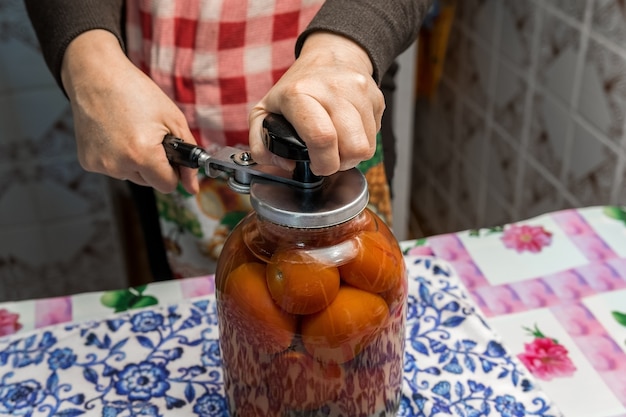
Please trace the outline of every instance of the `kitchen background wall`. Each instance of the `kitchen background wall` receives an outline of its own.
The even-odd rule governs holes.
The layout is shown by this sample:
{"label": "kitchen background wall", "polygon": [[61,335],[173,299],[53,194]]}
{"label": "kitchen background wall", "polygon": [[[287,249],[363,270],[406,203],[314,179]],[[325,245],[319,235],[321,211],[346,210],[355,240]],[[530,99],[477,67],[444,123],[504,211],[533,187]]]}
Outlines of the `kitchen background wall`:
{"label": "kitchen background wall", "polygon": [[46,68],[21,0],[0,0],[0,300],[13,300],[57,295],[96,289],[120,288],[126,286],[126,266],[119,237],[110,184],[104,177],[84,172],[77,162],[70,109],[67,101]]}
{"label": "kitchen background wall", "polygon": [[[435,98],[418,100],[416,108],[410,229],[407,238],[505,223],[561,208],[601,204],[626,204],[626,6],[618,0],[459,0],[442,82]],[[46,69],[21,0],[0,0],[0,300],[13,300],[123,287],[141,273],[143,253],[136,237],[124,190],[118,182],[84,172],[76,160],[70,107]]]}
{"label": "kitchen background wall", "polygon": [[448,47],[443,79],[436,97],[430,100],[419,99],[416,111],[410,235],[414,237],[500,224],[530,217],[549,211],[571,207],[607,204],[626,204],[626,6],[621,0],[457,0],[455,19]]}

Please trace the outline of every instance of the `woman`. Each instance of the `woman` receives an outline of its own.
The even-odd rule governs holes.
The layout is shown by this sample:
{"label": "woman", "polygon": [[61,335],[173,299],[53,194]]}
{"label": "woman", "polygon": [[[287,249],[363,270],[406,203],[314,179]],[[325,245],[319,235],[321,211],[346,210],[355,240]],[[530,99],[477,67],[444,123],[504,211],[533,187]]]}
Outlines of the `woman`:
{"label": "woman", "polygon": [[[71,101],[79,159],[83,168],[156,189],[162,231],[170,264],[178,277],[211,273],[222,242],[231,227],[248,209],[246,198],[230,193],[223,184],[191,169],[169,166],[160,141],[167,132],[208,149],[211,145],[249,146],[256,161],[270,163],[291,169],[294,164],[273,156],[263,148],[260,123],[268,113],[282,113],[294,126],[309,148],[312,171],[319,175],[329,175],[369,160],[364,169],[374,167],[375,177],[381,178],[382,193],[371,193],[383,215],[390,211],[388,191],[380,156],[374,156],[385,103],[378,84],[396,57],[415,40],[419,25],[427,9],[428,0],[232,0],[89,0],[78,2],[70,0],[25,0],[29,14],[40,41],[47,64]],[[377,183],[370,174],[370,185]]]}

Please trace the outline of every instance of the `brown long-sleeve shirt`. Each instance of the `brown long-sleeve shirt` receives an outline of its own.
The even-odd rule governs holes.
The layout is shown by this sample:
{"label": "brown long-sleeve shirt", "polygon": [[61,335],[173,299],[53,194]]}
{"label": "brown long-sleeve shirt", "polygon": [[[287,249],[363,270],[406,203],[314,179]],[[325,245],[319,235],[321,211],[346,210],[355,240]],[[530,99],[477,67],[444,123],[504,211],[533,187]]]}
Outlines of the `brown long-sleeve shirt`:
{"label": "brown long-sleeve shirt", "polygon": [[[380,83],[383,75],[395,58],[415,40],[421,23],[432,0],[327,0],[317,15],[298,39],[295,52],[297,56],[308,34],[315,31],[327,31],[348,37],[363,47],[368,53],[373,64],[375,80]],[[72,40],[83,32],[94,29],[103,29],[111,32],[118,38],[120,45],[124,48],[124,0],[45,0],[24,0],[32,24],[38,37],[46,63],[61,87],[61,67],[65,50]]]}

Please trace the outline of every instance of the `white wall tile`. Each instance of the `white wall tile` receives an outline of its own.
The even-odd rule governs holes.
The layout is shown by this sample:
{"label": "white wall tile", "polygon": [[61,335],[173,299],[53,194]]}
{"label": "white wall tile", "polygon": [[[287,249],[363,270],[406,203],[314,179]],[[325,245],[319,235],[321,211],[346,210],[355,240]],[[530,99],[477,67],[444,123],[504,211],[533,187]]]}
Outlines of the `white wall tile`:
{"label": "white wall tile", "polygon": [[24,140],[33,140],[42,136],[60,119],[67,110],[69,103],[57,88],[51,87],[47,89],[33,90],[2,95],[0,97],[0,145],[11,144],[11,147],[19,147]]}
{"label": "white wall tile", "polygon": [[613,149],[600,141],[589,128],[591,126],[586,126],[576,123],[575,132],[569,168],[567,186],[576,197],[585,205],[594,205],[611,204],[611,196],[615,174],[618,167],[618,155]]}
{"label": "white wall tile", "polygon": [[47,222],[42,229],[44,244],[46,245],[50,260],[53,262],[65,263],[73,260],[83,251],[94,243],[95,237],[112,241],[111,235],[106,236],[102,234],[98,227],[100,223],[89,217],[82,218],[74,219],[57,222]]}
{"label": "white wall tile", "polygon": [[581,33],[579,29],[557,16],[545,11],[542,17],[542,26],[538,29],[540,33],[539,52],[536,78],[540,87],[548,90],[568,106],[571,101],[575,84],[575,77],[580,51]]}
{"label": "white wall tile", "polygon": [[528,149],[528,153],[540,163],[558,179],[561,175],[564,162],[567,157],[570,131],[571,113],[568,109],[562,102],[546,92],[540,92],[535,95],[533,102],[533,113],[530,121],[531,125]]}
{"label": "white wall tile", "polygon": [[107,185],[104,176],[84,171],[75,160],[41,161],[38,179],[33,185],[33,198],[36,203],[40,221],[44,222],[51,221],[56,221],[83,215],[100,215],[105,214],[110,215],[109,201],[106,192]]}
{"label": "white wall tile", "polygon": [[3,262],[3,269],[12,269],[11,264],[21,265],[28,265],[34,269],[38,268],[46,264],[49,261],[47,247],[43,239],[44,235],[42,225],[38,224],[30,224],[32,225],[13,227],[3,227],[0,232],[0,258]]}
{"label": "white wall tile", "polygon": [[[607,161],[607,157],[616,158],[616,156],[600,142],[588,128],[579,124],[576,124],[574,140],[570,157],[570,175],[574,181],[578,181],[592,174]],[[612,166],[616,167],[614,159]]]}
{"label": "white wall tile", "polygon": [[474,102],[482,108],[486,108],[488,103],[489,79],[493,76],[490,72],[492,53],[483,46],[470,40],[466,39],[463,47],[464,59],[460,77],[459,88],[466,96],[470,100]]}
{"label": "white wall tile", "polygon": [[[489,139],[489,152],[487,178],[489,178],[489,183],[488,192],[498,194],[507,204],[512,205],[515,200],[514,195],[517,175],[519,167],[518,148],[515,144],[505,139],[497,132],[493,131]],[[486,218],[492,220],[487,214]]]}
{"label": "white wall tile", "polygon": [[530,67],[533,44],[533,38],[536,22],[535,17],[536,13],[532,2],[513,0],[503,0],[502,5],[500,44],[500,56],[505,57],[516,65],[522,71],[528,71]]}
{"label": "white wall tile", "polygon": [[497,3],[501,0],[462,0],[457,3],[458,20],[466,27],[488,44],[493,44],[494,40],[493,21],[495,23]]}
{"label": "white wall tile", "polygon": [[484,159],[485,144],[488,134],[486,127],[485,114],[469,106],[462,106],[460,120],[462,125],[458,126],[460,141],[454,148],[468,173],[476,177],[481,177],[485,170]]}
{"label": "white wall tile", "polygon": [[120,243],[114,230],[114,226],[109,218],[98,218],[87,216],[77,219],[54,223],[49,222],[44,225],[42,231],[44,243],[48,252],[50,261],[45,270],[45,275],[58,284],[53,287],[48,285],[47,294],[72,294],[89,291],[109,289],[124,288],[128,282],[125,274],[124,263],[121,256]]}
{"label": "white wall tile", "polygon": [[[582,22],[584,17],[585,12],[587,5],[591,0],[542,0],[542,2],[556,8],[556,9],[561,11],[578,22]],[[597,2],[597,0],[592,0],[591,2]]]}
{"label": "white wall tile", "polygon": [[621,140],[623,134],[624,116],[626,112],[626,59],[622,56],[603,44],[591,38],[586,59],[582,82],[580,99],[578,104],[580,114],[601,131],[605,135],[617,143]]}
{"label": "white wall tile", "polygon": [[10,92],[18,92],[35,88],[49,87],[54,84],[53,77],[48,73],[39,50],[37,39],[28,18],[23,1],[19,0],[0,0],[0,55],[2,64],[0,68],[0,95]]}
{"label": "white wall tile", "polygon": [[496,84],[495,95],[493,99],[494,113],[494,122],[508,131],[510,135],[518,140],[522,139],[522,131],[524,119],[526,95],[528,90],[528,85],[525,78],[520,76],[501,61],[499,67]]}
{"label": "white wall tile", "polygon": [[0,94],[14,93],[29,90],[54,87],[57,85],[54,79],[48,70],[39,51],[16,39],[11,39],[5,42],[0,42],[0,56],[9,58],[3,60],[0,70]]}
{"label": "white wall tile", "polygon": [[594,0],[591,27],[593,31],[601,35],[611,41],[622,46],[626,43],[626,19],[624,14],[626,11],[626,6],[623,2],[612,0]]}
{"label": "white wall tile", "polygon": [[39,218],[30,183],[22,181],[16,178],[14,171],[7,167],[0,167],[0,227],[17,226],[26,226],[38,223]]}

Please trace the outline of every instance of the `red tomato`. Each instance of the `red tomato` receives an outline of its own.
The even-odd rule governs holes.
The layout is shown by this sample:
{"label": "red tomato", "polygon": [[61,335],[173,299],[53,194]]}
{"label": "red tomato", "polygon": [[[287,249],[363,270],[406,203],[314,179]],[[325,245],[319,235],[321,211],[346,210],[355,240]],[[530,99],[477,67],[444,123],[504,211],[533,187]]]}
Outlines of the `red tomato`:
{"label": "red tomato", "polygon": [[235,332],[231,335],[221,335],[235,337],[238,341],[245,340],[265,353],[275,353],[285,350],[291,345],[297,325],[297,317],[287,313],[278,307],[273,301],[266,284],[266,268],[264,264],[253,262],[247,262],[232,270],[225,281],[222,297],[222,306],[220,311],[224,319]]}
{"label": "red tomato", "polygon": [[383,298],[375,294],[356,288],[342,285],[335,299],[326,309],[311,315],[303,316],[301,326],[302,340],[306,350],[319,360],[325,362],[344,363],[354,358],[377,334],[389,319],[389,309]]}
{"label": "red tomato", "polygon": [[340,281],[339,272],[336,267],[319,263],[298,249],[275,252],[267,266],[266,277],[269,290],[276,303],[286,311],[295,314],[309,314],[317,312],[327,307],[334,299],[339,291]]}
{"label": "red tomato", "polygon": [[358,288],[375,293],[380,293],[391,289],[402,277],[401,270],[404,266],[401,255],[384,235],[371,231],[365,231],[356,236],[358,244],[358,252],[355,258],[349,262],[339,267],[341,278],[347,283]]}

